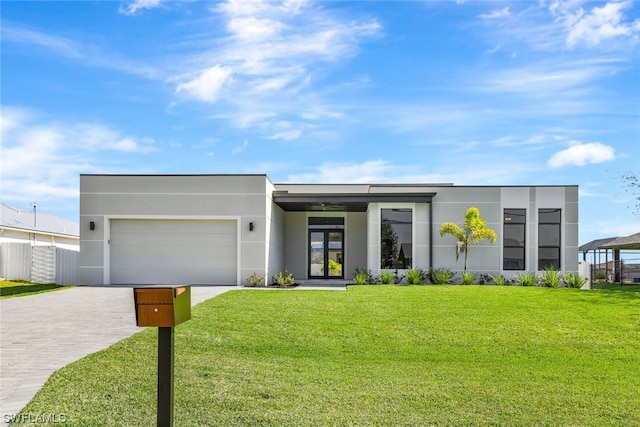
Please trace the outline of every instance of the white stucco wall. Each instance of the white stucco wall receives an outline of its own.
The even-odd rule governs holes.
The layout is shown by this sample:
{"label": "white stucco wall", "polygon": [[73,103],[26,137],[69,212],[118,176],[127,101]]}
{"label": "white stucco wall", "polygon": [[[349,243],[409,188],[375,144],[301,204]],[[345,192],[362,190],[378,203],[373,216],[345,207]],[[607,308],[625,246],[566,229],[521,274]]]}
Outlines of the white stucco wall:
{"label": "white stucco wall", "polygon": [[57,235],[44,233],[18,230],[6,228],[2,228],[2,232],[0,234],[0,243],[6,242],[9,243],[29,243],[33,245],[39,245],[54,246],[71,250],[79,250],[79,237]]}

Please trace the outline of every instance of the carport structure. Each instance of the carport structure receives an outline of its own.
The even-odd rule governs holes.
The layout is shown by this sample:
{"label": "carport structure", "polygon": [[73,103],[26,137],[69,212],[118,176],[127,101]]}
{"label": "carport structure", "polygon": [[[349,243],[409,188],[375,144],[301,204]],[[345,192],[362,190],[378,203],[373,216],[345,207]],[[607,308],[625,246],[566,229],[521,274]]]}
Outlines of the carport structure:
{"label": "carport structure", "polygon": [[[640,233],[636,233],[630,236],[595,240],[579,247],[579,251],[583,253],[583,260],[586,261],[588,252],[593,252],[593,261],[592,274],[603,269],[601,260],[604,252],[604,266],[605,273],[608,278],[611,270],[613,282],[629,281],[640,282],[640,266],[638,263],[630,264],[625,264],[621,257],[621,251],[629,251],[632,256],[640,250]],[[609,251],[613,252],[611,258],[609,258]]]}
{"label": "carport structure", "polygon": [[639,253],[634,251],[640,251],[640,232],[626,237],[620,237],[604,244],[600,247],[607,249],[612,249],[614,256],[614,279],[617,283],[625,280],[640,281],[640,269],[638,268],[638,264],[634,264],[634,268],[627,268],[621,259],[620,254],[620,250],[633,251],[630,253]]}

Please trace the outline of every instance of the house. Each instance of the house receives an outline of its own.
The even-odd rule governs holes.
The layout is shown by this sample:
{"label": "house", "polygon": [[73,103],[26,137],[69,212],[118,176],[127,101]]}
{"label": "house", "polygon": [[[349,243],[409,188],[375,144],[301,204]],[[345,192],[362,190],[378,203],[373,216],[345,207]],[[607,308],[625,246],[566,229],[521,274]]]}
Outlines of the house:
{"label": "house", "polygon": [[468,269],[473,272],[513,275],[554,265],[564,271],[576,271],[578,266],[578,186],[456,186],[452,184],[273,184],[266,175],[92,175],[80,176],[80,243],[79,282],[89,284],[152,284],[240,285],[253,273],[265,275],[268,281],[279,271],[288,270],[299,280],[351,279],[356,268],[366,268],[377,274],[384,270],[415,268],[445,267],[462,271],[462,260],[456,262],[454,237],[438,235],[439,226],[445,222],[461,223],[467,209],[474,205],[499,236],[496,245],[483,240],[470,248]]}
{"label": "house", "polygon": [[33,245],[44,245],[55,246],[67,249],[75,250],[79,250],[79,227],[78,223],[53,215],[40,212],[33,210],[24,210],[8,206],[4,203],[0,203],[0,243],[29,243]]}
{"label": "house", "polygon": [[79,246],[79,227],[78,223],[53,215],[31,210],[24,210],[12,207],[5,204],[0,204],[0,277],[10,280],[25,280],[37,283],[49,283],[54,282],[62,285],[75,284]]}

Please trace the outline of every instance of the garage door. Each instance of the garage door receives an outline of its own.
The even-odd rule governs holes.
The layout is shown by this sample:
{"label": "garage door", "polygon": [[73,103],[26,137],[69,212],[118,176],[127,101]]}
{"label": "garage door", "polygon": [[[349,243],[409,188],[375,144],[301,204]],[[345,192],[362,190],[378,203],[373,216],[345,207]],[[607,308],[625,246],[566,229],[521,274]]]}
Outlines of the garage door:
{"label": "garage door", "polygon": [[118,219],[111,221],[110,251],[111,283],[116,284],[236,284],[237,254],[236,222],[229,220],[176,220]]}

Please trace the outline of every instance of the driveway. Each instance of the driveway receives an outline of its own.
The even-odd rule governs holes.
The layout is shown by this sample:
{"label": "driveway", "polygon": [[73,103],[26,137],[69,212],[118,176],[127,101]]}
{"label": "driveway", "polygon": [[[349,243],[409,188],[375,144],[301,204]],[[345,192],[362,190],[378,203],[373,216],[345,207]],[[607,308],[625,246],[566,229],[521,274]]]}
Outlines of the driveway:
{"label": "driveway", "polygon": [[[12,415],[18,413],[35,395],[53,372],[87,355],[105,348],[142,330],[136,326],[132,289],[117,287],[77,287],[69,289],[29,296],[0,300],[0,425],[6,425],[5,421]],[[192,305],[196,304],[237,287],[233,286],[216,286],[212,287],[192,287]]]}

